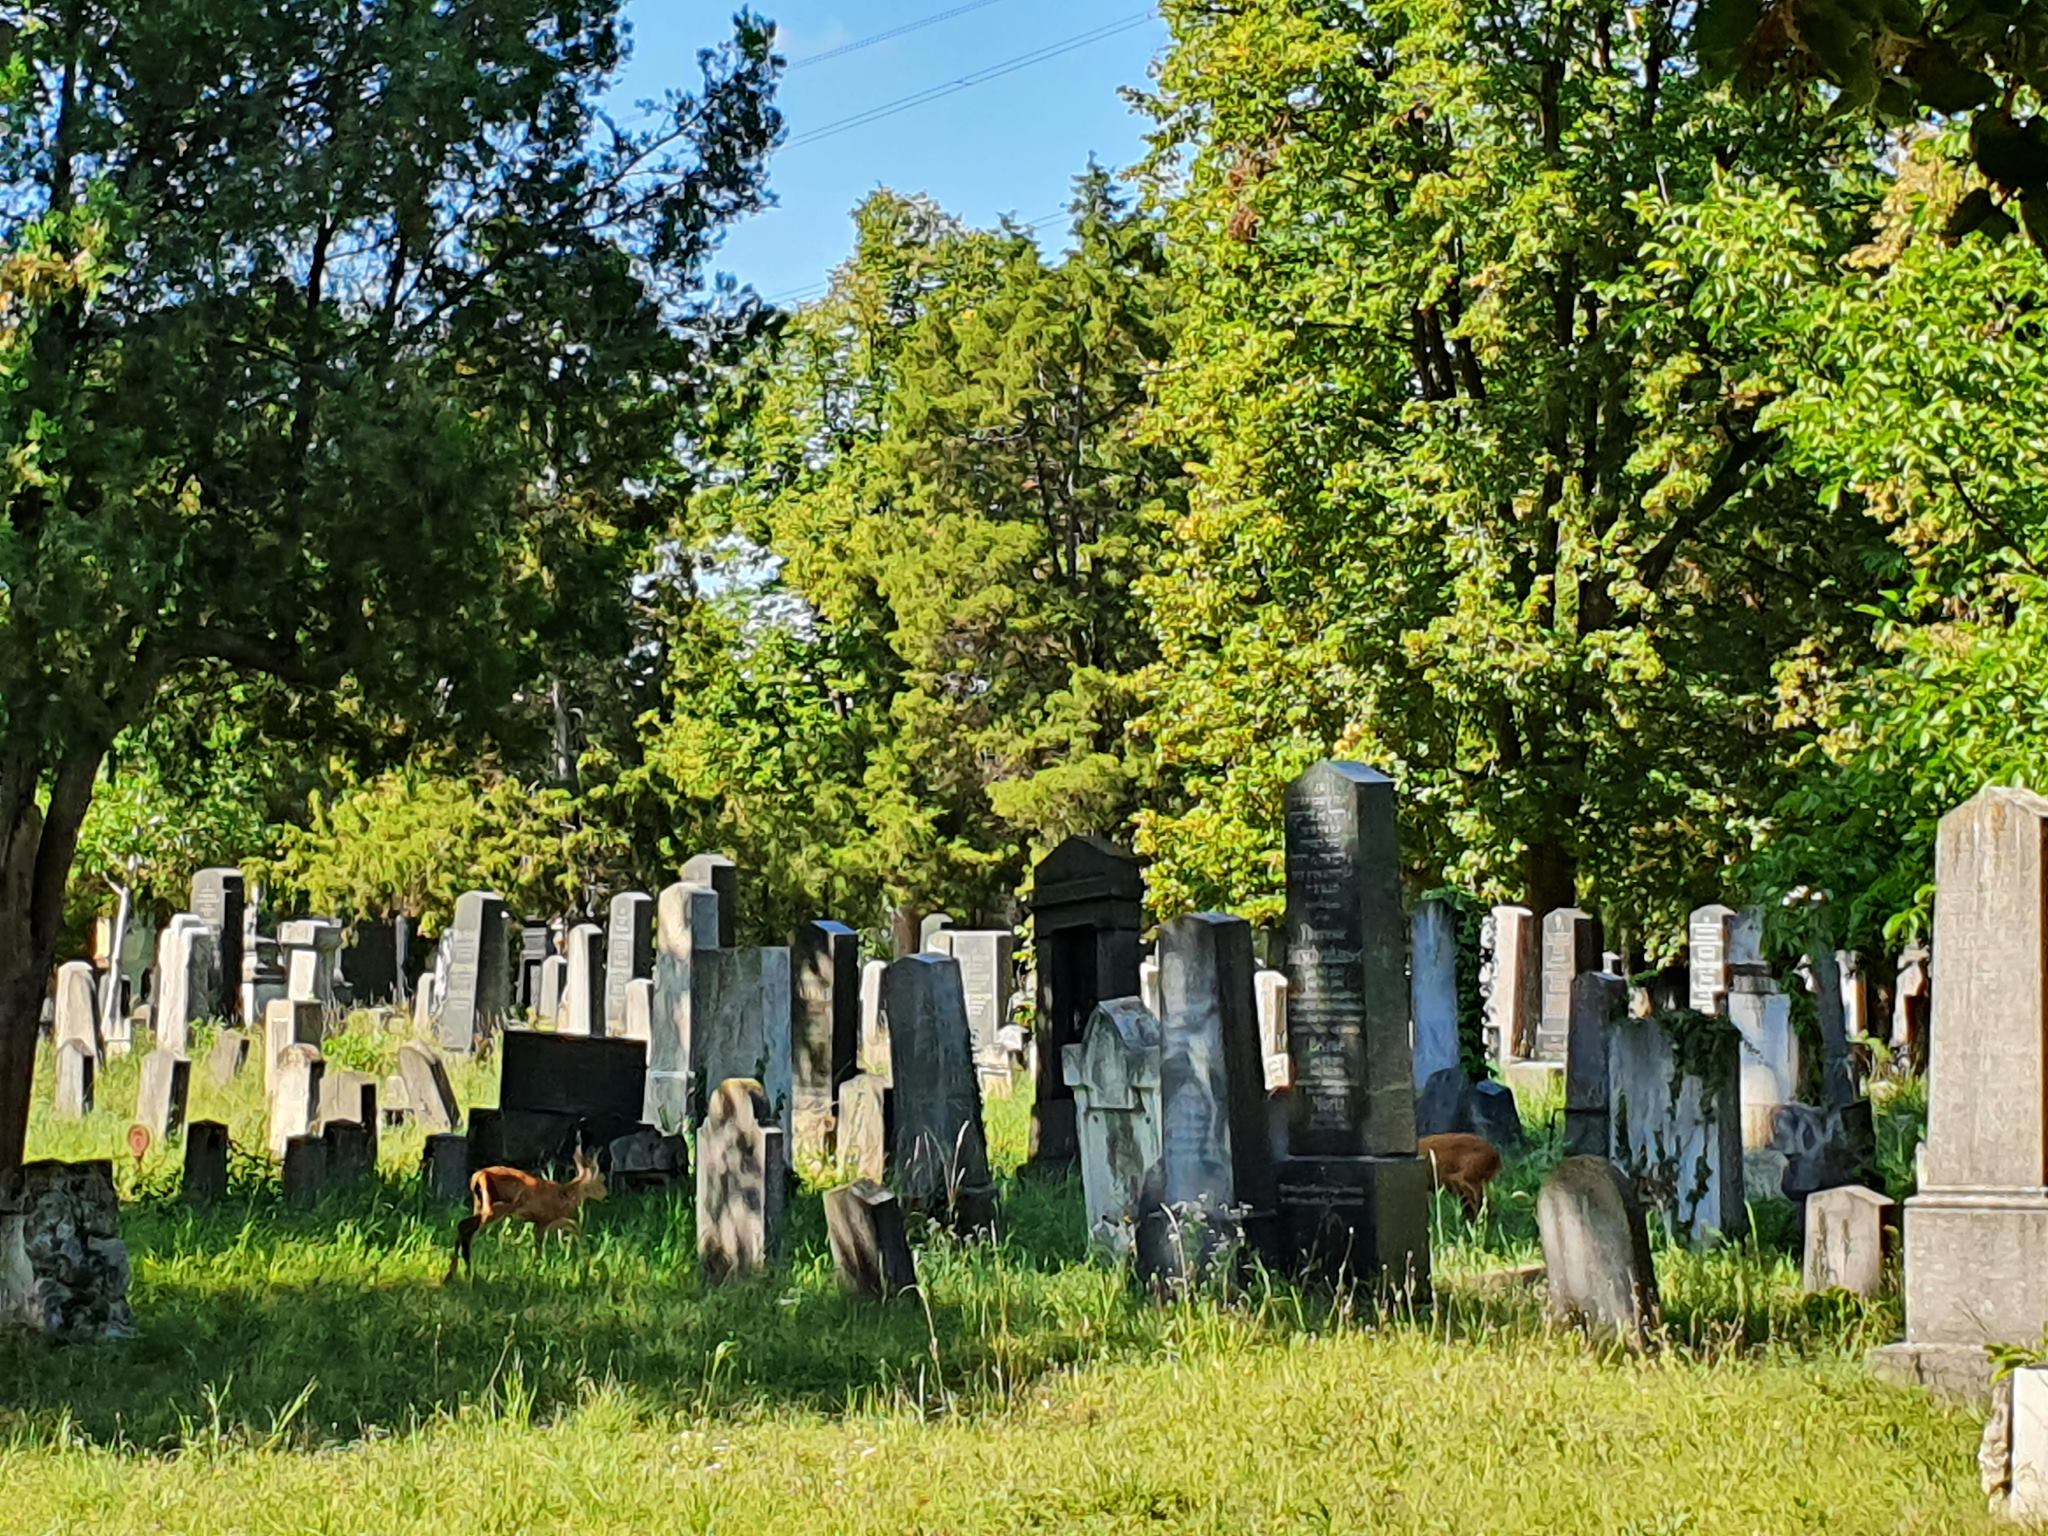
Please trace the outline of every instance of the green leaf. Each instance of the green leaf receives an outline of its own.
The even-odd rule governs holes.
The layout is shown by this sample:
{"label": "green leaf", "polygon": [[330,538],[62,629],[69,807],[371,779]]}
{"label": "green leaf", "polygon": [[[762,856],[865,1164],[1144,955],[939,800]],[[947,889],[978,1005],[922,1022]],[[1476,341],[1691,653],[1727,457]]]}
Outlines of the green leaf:
{"label": "green leaf", "polygon": [[1694,45],[1703,69],[1711,78],[1723,79],[1733,72],[1747,51],[1761,21],[1761,0],[1703,0],[1697,11],[1694,26]]}

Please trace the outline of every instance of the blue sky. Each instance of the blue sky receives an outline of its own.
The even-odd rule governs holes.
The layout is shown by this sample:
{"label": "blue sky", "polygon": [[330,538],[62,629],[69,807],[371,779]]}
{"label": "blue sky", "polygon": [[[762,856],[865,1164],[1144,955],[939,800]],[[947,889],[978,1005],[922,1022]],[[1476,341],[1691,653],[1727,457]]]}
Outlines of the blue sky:
{"label": "blue sky", "polygon": [[[1043,61],[872,122],[777,150],[770,166],[777,206],[731,233],[718,265],[771,298],[790,302],[811,296],[850,249],[850,210],[878,185],[927,194],[972,224],[990,224],[1006,212],[1031,222],[1062,208],[1090,154],[1117,170],[1141,156],[1145,124],[1121,99],[1119,87],[1146,83],[1149,63],[1165,44],[1166,30],[1155,14],[1138,24]],[[794,63],[963,5],[971,11],[861,50],[791,70],[779,91],[789,139],[1132,18],[1149,9],[1144,0],[754,0],[780,28],[780,51]],[[697,83],[696,51],[722,33],[731,8],[682,0],[630,0],[635,52],[622,94],[628,102]]]}

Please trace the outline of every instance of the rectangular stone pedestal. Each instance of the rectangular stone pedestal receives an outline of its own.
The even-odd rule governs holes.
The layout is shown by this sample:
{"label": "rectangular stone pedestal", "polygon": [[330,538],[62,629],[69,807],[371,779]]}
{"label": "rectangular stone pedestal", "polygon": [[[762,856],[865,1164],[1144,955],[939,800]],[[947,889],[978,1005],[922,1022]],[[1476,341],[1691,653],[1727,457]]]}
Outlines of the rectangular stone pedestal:
{"label": "rectangular stone pedestal", "polygon": [[1380,1305],[1430,1305],[1429,1178],[1427,1166],[1415,1156],[1358,1157],[1286,1158],[1278,1164],[1279,1216],[1276,1234],[1283,1261],[1306,1279],[1361,1288]]}
{"label": "rectangular stone pedestal", "polygon": [[1906,1328],[1908,1345],[1959,1345],[1981,1351],[1986,1344],[2035,1345],[2048,1329],[2048,1190],[2002,1191],[1940,1189],[1907,1200],[1904,1219]]}

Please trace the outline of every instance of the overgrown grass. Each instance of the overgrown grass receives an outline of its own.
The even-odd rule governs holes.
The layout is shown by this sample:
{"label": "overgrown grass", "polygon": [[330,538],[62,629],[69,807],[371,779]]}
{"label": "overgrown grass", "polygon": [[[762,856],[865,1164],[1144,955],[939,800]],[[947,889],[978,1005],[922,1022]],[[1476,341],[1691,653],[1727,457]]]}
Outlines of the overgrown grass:
{"label": "overgrown grass", "polygon": [[[1892,1307],[1800,1296],[1792,1258],[1765,1242],[1705,1255],[1659,1253],[1668,1320],[1663,1348],[1645,1360],[1594,1349],[1543,1324],[1538,1293],[1512,1273],[1538,1259],[1532,1193],[1559,1150],[1541,1115],[1531,1154],[1509,1168],[1477,1227],[1447,1198],[1434,1209],[1439,1306],[1421,1319],[1370,1319],[1272,1282],[1234,1301],[1155,1306],[1086,1248],[1078,1186],[1014,1178],[1027,1139],[1027,1101],[990,1103],[991,1149],[1007,1180],[1002,1240],[973,1246],[919,1234],[924,1301],[877,1308],[838,1293],[815,1193],[795,1201],[789,1270],[762,1285],[706,1291],[695,1276],[693,1215],[681,1196],[617,1197],[593,1211],[581,1250],[485,1238],[475,1282],[441,1286],[455,1211],[427,1203],[413,1175],[418,1134],[385,1136],[383,1179],[310,1212],[289,1211],[253,1166],[224,1207],[194,1214],[169,1194],[171,1157],[153,1154],[125,1216],[140,1337],[93,1349],[0,1338],[0,1474],[10,1531],[489,1532],[1126,1530],[1793,1531],[1984,1530],[1970,1417],[1869,1381],[1856,1357],[1897,1330]],[[121,1158],[135,1066],[113,1066],[96,1116],[77,1126],[34,1122],[35,1154]],[[195,1117],[227,1118],[241,1144],[261,1146],[260,1074],[225,1092],[195,1080]],[[491,1101],[489,1065],[459,1075],[466,1104]]]}

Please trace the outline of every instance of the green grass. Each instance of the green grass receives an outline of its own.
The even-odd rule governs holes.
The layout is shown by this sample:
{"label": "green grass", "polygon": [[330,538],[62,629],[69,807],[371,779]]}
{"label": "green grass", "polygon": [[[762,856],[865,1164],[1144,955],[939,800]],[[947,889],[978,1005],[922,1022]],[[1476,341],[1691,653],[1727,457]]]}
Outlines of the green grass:
{"label": "green grass", "polygon": [[[1152,1304],[1086,1248],[1077,1185],[1010,1180],[1001,1242],[971,1246],[920,1236],[924,1305],[864,1306],[839,1295],[814,1193],[795,1203],[789,1271],[769,1283],[707,1292],[696,1279],[691,1209],[682,1197],[618,1197],[592,1210],[581,1251],[485,1236],[475,1282],[441,1286],[455,1211],[426,1203],[412,1174],[417,1133],[384,1137],[385,1179],[307,1213],[288,1210],[254,1163],[221,1209],[193,1214],[169,1194],[167,1154],[144,1163],[125,1217],[140,1337],[89,1349],[0,1335],[0,1530],[18,1531],[327,1533],[791,1531],[1798,1531],[1988,1531],[1975,1481],[1973,1418],[1868,1379],[1859,1355],[1897,1330],[1895,1308],[1799,1296],[1794,1263],[1766,1240],[1706,1255],[1659,1253],[1668,1319],[1661,1348],[1645,1360],[1596,1349],[1544,1325],[1536,1292],[1500,1273],[1536,1259],[1532,1191],[1558,1152],[1549,1130],[1504,1177],[1476,1229],[1447,1199],[1436,1205],[1439,1306],[1423,1319],[1373,1320],[1263,1281],[1235,1303]],[[119,1155],[132,1106],[134,1064],[115,1064],[90,1121],[31,1127],[36,1155]],[[260,1146],[259,1091],[198,1083],[193,1114],[228,1119],[240,1143]],[[1029,1107],[1022,1097],[988,1106],[994,1159],[1011,1175],[1024,1147]],[[466,1104],[491,1098],[488,1065],[461,1075]]]}

